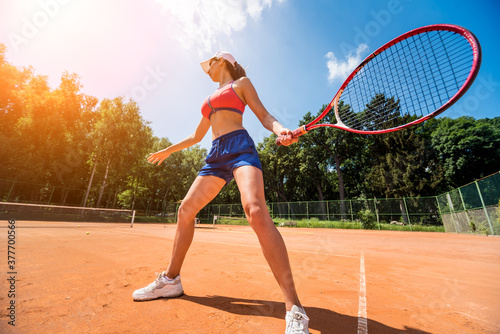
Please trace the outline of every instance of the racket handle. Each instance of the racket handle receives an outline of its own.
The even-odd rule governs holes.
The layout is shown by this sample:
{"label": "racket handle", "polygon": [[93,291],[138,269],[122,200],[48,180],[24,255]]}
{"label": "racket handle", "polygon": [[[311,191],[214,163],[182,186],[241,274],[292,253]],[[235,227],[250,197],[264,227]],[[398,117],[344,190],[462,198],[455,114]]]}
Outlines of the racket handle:
{"label": "racket handle", "polygon": [[[307,133],[307,130],[305,125],[304,125],[292,131],[292,138],[297,138],[306,133]],[[284,137],[280,136],[276,139],[276,144],[279,146],[283,145],[281,143],[283,138]]]}

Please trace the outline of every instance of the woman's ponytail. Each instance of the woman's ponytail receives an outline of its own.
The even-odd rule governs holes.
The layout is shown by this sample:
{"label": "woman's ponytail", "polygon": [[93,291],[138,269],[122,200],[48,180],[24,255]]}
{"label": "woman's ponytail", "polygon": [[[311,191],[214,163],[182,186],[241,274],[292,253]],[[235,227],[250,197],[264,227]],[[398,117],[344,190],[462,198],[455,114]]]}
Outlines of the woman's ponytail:
{"label": "woman's ponytail", "polygon": [[246,73],[244,69],[241,65],[236,62],[234,63],[234,67],[229,61],[225,60],[226,65],[230,72],[231,76],[234,79],[232,80],[236,80],[242,77],[246,77]]}

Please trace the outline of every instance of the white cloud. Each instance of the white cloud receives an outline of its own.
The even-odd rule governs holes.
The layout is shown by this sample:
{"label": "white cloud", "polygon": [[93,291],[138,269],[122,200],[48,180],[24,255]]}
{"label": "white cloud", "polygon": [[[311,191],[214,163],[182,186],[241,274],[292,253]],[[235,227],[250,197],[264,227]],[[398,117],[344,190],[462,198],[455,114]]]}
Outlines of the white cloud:
{"label": "white cloud", "polygon": [[327,67],[329,71],[328,79],[330,83],[334,82],[336,79],[345,80],[348,76],[357,66],[362,60],[362,55],[369,47],[365,44],[361,44],[357,47],[355,55],[349,54],[348,53],[346,61],[341,61],[337,60],[333,52],[329,52],[324,56],[328,59],[327,62]]}
{"label": "white cloud", "polygon": [[246,26],[249,17],[255,20],[260,19],[263,10],[270,7],[273,2],[283,2],[286,0],[154,0],[162,5],[167,14],[169,20],[168,25],[170,33],[174,34],[184,47],[191,49],[195,48],[199,53],[214,52],[213,47],[222,35],[230,36],[234,32],[241,30]]}

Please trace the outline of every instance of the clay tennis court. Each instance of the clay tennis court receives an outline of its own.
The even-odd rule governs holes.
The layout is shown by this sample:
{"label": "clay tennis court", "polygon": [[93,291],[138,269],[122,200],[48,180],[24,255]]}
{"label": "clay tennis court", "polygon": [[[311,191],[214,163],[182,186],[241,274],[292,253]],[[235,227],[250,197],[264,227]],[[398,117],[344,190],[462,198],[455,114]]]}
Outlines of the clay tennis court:
{"label": "clay tennis court", "polygon": [[[16,221],[16,302],[15,328],[8,324],[9,318],[6,310],[11,300],[7,295],[7,220],[0,224],[2,279],[0,333],[285,333],[285,310],[280,291],[263,257],[256,237],[249,226],[198,227],[181,274],[186,295],[176,299],[162,299],[146,302],[134,302],[131,297],[133,291],[150,283],[155,279],[154,273],[165,270],[172,246],[176,225],[144,224],[119,224],[75,223]],[[298,291],[309,317],[311,333],[500,333],[500,292],[498,288],[500,275],[500,239],[495,237],[434,233],[319,229],[279,228],[287,245]]]}

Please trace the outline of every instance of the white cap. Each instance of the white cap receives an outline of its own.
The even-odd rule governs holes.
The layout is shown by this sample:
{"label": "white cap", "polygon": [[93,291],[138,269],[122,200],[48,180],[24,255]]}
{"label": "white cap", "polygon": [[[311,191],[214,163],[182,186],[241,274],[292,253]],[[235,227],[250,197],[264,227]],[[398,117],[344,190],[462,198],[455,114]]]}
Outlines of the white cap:
{"label": "white cap", "polygon": [[208,74],[208,69],[209,71],[210,66],[209,64],[211,59],[216,58],[222,58],[229,61],[234,67],[236,62],[236,61],[234,57],[228,52],[224,51],[218,51],[216,54],[207,60],[201,63],[201,66],[204,71],[204,72]]}

